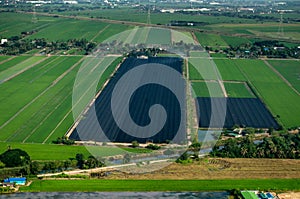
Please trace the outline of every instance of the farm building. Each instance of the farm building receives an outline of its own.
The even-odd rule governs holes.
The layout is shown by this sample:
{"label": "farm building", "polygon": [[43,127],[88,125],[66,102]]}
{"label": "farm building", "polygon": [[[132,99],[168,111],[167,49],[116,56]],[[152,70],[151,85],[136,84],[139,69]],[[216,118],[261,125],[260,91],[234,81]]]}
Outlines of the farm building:
{"label": "farm building", "polygon": [[17,185],[25,185],[26,183],[26,177],[13,177],[5,179],[4,178],[4,183],[15,183]]}

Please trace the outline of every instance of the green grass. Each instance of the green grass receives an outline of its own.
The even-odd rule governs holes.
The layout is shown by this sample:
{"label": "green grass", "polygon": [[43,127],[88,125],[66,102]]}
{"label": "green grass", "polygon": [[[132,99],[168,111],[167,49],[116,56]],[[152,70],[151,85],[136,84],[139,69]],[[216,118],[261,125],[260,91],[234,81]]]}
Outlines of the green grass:
{"label": "green grass", "polygon": [[193,58],[200,57],[209,58],[209,54],[205,51],[190,51],[189,53],[189,57]]}
{"label": "green grass", "polygon": [[[15,57],[12,59],[5,62],[1,64],[0,69],[0,73],[1,75],[2,71],[4,71],[12,67],[17,64],[23,62],[21,61],[26,61],[24,60],[31,58],[28,56],[19,56]],[[5,56],[0,56],[3,57],[7,57]]]}
{"label": "green grass", "polygon": [[269,63],[278,71],[283,75],[285,79],[287,79],[298,92],[300,92],[300,62],[295,60],[268,60]]}
{"label": "green grass", "polygon": [[27,152],[30,156],[32,160],[66,160],[70,158],[74,158],[75,157],[77,153],[82,153],[86,158],[90,155],[89,151],[83,146],[71,146],[63,145],[45,144],[41,144],[35,143],[37,144],[22,143],[4,142],[0,142],[0,153],[2,153],[7,150],[9,146],[14,149],[21,149]]}
{"label": "green grass", "polygon": [[224,97],[224,95],[220,86],[218,82],[192,82],[192,87],[194,91],[194,97]]}
{"label": "green grass", "polygon": [[[131,27],[121,24],[110,24],[108,28],[107,28],[97,36],[94,40],[96,42],[102,42],[106,40],[111,41],[116,40],[111,38],[117,37],[115,38],[118,39],[118,34],[122,33],[124,34],[120,34],[124,36],[127,33],[123,31],[125,31],[130,29]],[[123,37],[122,39],[123,43],[125,41]]]}
{"label": "green grass", "polygon": [[245,75],[249,82],[259,94],[260,96],[270,109],[274,116],[278,115],[280,117],[280,121],[287,127],[294,126],[298,126],[300,123],[299,117],[294,116],[299,115],[300,109],[300,96],[295,93],[288,85],[267,66],[260,60],[233,60],[233,61]]}
{"label": "green grass", "polygon": [[186,44],[194,44],[194,41],[192,35],[191,36],[190,32],[180,32],[175,30],[171,30],[172,38],[172,42],[173,42],[177,43],[182,41],[183,42]]}
{"label": "green grass", "polygon": [[[27,59],[14,65],[12,65],[8,68],[0,73],[0,81],[2,81],[18,73],[24,71],[22,70],[27,70],[27,68],[29,68],[37,62],[45,58],[46,57],[40,56],[33,56],[35,57],[30,57]],[[10,63],[5,63],[3,64],[7,66],[3,66],[6,67],[8,66],[6,65]],[[12,59],[11,61],[13,61]]]}
{"label": "green grass", "polygon": [[[71,77],[67,75],[59,81],[53,87],[53,81],[77,62],[78,62],[81,57],[52,57],[46,60],[9,81],[0,85],[0,90],[4,93],[0,98],[0,111],[7,113],[0,116],[0,122],[1,126],[0,131],[0,139],[3,141],[7,139],[11,141],[24,141],[28,135],[34,134],[39,127],[45,125],[45,120],[50,116],[49,113],[63,110],[54,108],[62,102],[68,92],[72,92],[72,82],[76,74],[75,72]],[[43,129],[38,136],[42,138],[52,128],[46,129],[48,130]],[[41,95],[40,94],[49,87],[49,89]],[[55,123],[59,122],[58,117]],[[30,102],[35,99],[33,103]],[[52,124],[55,125],[54,120]]]}
{"label": "green grass", "polygon": [[226,91],[228,95],[228,97],[237,98],[254,98],[255,96],[247,86],[246,83],[230,83],[224,82],[224,84]]}
{"label": "green grass", "polygon": [[149,44],[171,44],[171,31],[167,29],[153,28],[151,28],[149,32],[148,37],[146,43]]}
{"label": "green grass", "polygon": [[28,39],[41,38],[45,38],[49,41],[66,41],[70,39],[79,39],[84,38],[88,40],[90,40],[100,31],[108,24],[94,21],[79,20],[69,19],[62,19],[64,20],[60,20],[55,23],[51,23],[49,26],[44,28],[36,33],[32,35],[27,37]]}
{"label": "green grass", "polygon": [[246,79],[238,67],[232,60],[228,59],[214,59],[214,63],[215,62],[223,80],[246,81]]}
{"label": "green grass", "polygon": [[106,180],[100,179],[102,180],[34,180],[32,184],[28,187],[21,187],[20,191],[27,192],[75,192],[82,191],[86,192],[105,191],[225,191],[234,189],[263,190],[300,190],[300,186],[299,179],[254,179],[232,180]]}
{"label": "green grass", "polygon": [[138,148],[123,148],[108,146],[86,146],[70,145],[72,146],[64,145],[47,144],[33,143],[27,143],[5,142],[0,142],[0,154],[6,151],[10,147],[14,149],[22,149],[28,153],[32,160],[67,160],[70,158],[75,158],[77,153],[82,153],[84,156],[86,158],[92,154],[93,155],[99,157],[111,156],[128,153],[149,153],[152,151],[148,149]]}
{"label": "green grass", "polygon": [[51,24],[55,23],[58,19],[53,18],[49,17],[43,17],[39,16],[38,19],[37,23],[33,23],[32,19],[32,15],[28,14],[15,13],[11,12],[1,12],[0,15],[0,37],[5,38],[11,37],[12,36],[16,36],[21,34],[21,32],[26,31],[39,30],[48,26]]}
{"label": "green grass", "polygon": [[189,63],[189,79],[192,80],[218,80],[215,69],[216,67],[213,62],[213,60],[206,58],[190,58],[188,59]]}
{"label": "green grass", "polygon": [[228,45],[223,39],[220,35],[214,34],[209,34],[196,32],[195,34],[199,42],[202,46],[208,46],[215,47],[224,46],[228,46]]}
{"label": "green grass", "polygon": [[235,47],[236,47],[242,44],[251,43],[251,41],[246,38],[240,37],[235,37],[222,35],[221,37],[227,44],[232,46]]}

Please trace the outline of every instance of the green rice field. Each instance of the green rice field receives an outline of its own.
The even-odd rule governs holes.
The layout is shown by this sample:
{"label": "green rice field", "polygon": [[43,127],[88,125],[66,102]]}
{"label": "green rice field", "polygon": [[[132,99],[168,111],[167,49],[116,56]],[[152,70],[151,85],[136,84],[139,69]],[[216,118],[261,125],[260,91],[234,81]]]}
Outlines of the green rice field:
{"label": "green rice field", "polygon": [[197,97],[224,97],[224,95],[218,82],[192,82],[192,87],[194,92],[194,96]]}
{"label": "green rice field", "polygon": [[245,82],[239,83],[241,82],[232,83],[234,82],[224,82],[224,84],[228,97],[239,98],[254,98],[255,96],[251,91],[250,89]]}
{"label": "green rice field", "polygon": [[268,61],[279,73],[283,75],[286,80],[288,80],[297,91],[300,92],[300,62],[295,60],[268,60]]}
{"label": "green rice field", "polygon": [[[72,96],[74,83],[77,72],[81,65],[83,57],[79,56],[65,56],[37,57],[32,57],[26,59],[35,65],[22,73],[14,77],[9,81],[0,83],[0,90],[2,94],[0,97],[0,111],[7,114],[1,114],[0,119],[0,141],[31,143],[50,143],[58,137],[63,136],[73,123],[72,106]],[[108,68],[95,67],[95,63],[90,65],[93,69],[95,75],[102,71],[102,76],[96,77],[95,88],[99,89],[109,77],[120,59],[108,59],[104,65]],[[81,100],[81,111],[90,100],[88,101]],[[23,66],[22,60],[19,64]],[[82,85],[88,82],[81,82]]]}
{"label": "green rice field", "polygon": [[234,189],[251,190],[296,190],[300,190],[299,183],[299,179],[256,179],[230,180],[111,180],[113,179],[107,180],[102,179],[100,180],[35,180],[29,187],[21,187],[21,191],[26,192],[57,192],[62,191],[67,192],[82,191],[86,192],[103,191],[197,191],[225,191]]}

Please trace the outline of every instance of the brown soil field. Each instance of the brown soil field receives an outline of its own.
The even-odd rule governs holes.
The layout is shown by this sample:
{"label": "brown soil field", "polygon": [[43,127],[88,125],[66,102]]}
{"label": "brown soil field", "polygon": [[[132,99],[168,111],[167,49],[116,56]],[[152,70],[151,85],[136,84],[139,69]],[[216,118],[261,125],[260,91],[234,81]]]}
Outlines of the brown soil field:
{"label": "brown soil field", "polygon": [[[282,178],[300,178],[300,160],[284,159],[243,159],[239,158],[235,159],[223,158],[218,158],[216,159],[204,159],[191,163],[186,164],[172,163],[161,163],[130,167],[126,168],[122,168],[122,171],[114,171],[105,177],[107,179],[244,179],[259,179]],[[147,168],[151,169],[152,171],[147,172]],[[155,170],[156,167],[163,169]]]}

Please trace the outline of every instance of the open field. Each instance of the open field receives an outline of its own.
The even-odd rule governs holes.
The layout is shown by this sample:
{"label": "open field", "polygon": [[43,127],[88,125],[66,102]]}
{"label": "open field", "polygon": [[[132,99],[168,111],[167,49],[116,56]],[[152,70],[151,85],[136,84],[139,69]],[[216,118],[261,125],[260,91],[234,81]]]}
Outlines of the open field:
{"label": "open field", "polygon": [[75,192],[82,191],[86,192],[103,191],[224,191],[234,189],[247,189],[254,190],[258,189],[263,190],[299,190],[299,179],[261,179],[259,180],[255,179],[233,180],[106,180],[100,179],[102,180],[36,180],[28,187],[22,187],[19,191],[28,192]]}
{"label": "open field", "polygon": [[283,75],[286,80],[288,80],[297,91],[300,92],[300,62],[295,60],[268,60],[268,61],[279,73]]}
{"label": "open field", "polygon": [[224,82],[224,84],[226,91],[228,95],[228,97],[241,98],[254,98],[255,96],[248,87],[246,83],[245,82],[239,83],[241,82],[235,83],[231,83],[233,82],[227,83],[229,82]]}
{"label": "open field", "polygon": [[220,86],[218,82],[192,82],[192,86],[194,93],[195,91],[194,96],[197,97],[224,97],[224,95]]}
{"label": "open field", "polygon": [[[179,179],[183,180],[192,179],[196,180],[197,179],[209,179],[213,180],[220,179],[267,179],[300,179],[300,170],[299,166],[300,160],[290,159],[271,159],[237,158],[209,158],[207,159],[203,159],[197,162],[186,164],[173,163],[159,170],[153,171],[153,172],[136,175],[132,175],[118,172],[113,173],[105,178],[112,179],[158,179],[162,180],[167,179]],[[154,165],[151,167],[155,167],[155,163]]]}
{"label": "open field", "polygon": [[[73,119],[71,110],[72,106],[72,94],[74,81],[78,70],[82,61],[82,57],[78,56],[53,56],[46,59],[19,75],[0,85],[0,89],[3,94],[0,98],[0,111],[7,113],[0,116],[0,137],[1,141],[37,143],[50,143],[58,137],[63,136],[73,123]],[[110,76],[120,59],[119,59],[107,68],[103,68],[103,75],[97,78],[96,87],[99,89]],[[82,105],[82,109],[88,102]],[[23,61],[18,64],[22,65]],[[98,68],[93,65],[94,69]],[[108,61],[108,66],[111,61]],[[28,59],[35,59],[32,57]],[[39,59],[44,57],[37,57]]]}
{"label": "open field", "polygon": [[189,74],[190,80],[218,80],[214,65],[213,60],[212,60],[208,58],[190,58],[188,59],[189,63]]}
{"label": "open field", "polygon": [[[37,16],[37,22],[35,23],[32,22],[32,15],[28,14],[14,13],[0,13],[0,36],[4,37],[19,36],[22,32],[26,32],[35,31],[34,33],[25,37],[27,39],[44,38],[48,41],[66,41],[70,39],[86,39],[90,41],[101,42],[110,37],[121,32],[126,30],[131,27],[126,25],[118,24],[110,24],[98,21],[69,19],[65,18],[42,16]],[[8,18],[11,20],[2,20]]]}
{"label": "open field", "polygon": [[30,143],[4,142],[0,142],[0,153],[4,152],[10,147],[13,149],[21,149],[27,152],[31,158],[31,160],[43,161],[58,160],[67,160],[70,158],[75,158],[76,154],[81,153],[83,154],[85,158],[88,158],[91,154],[98,157],[114,156],[117,155],[129,153],[148,153],[152,151],[148,149],[130,148],[123,148],[111,146],[97,146],[89,145],[91,146],[75,145],[58,145],[52,144]]}
{"label": "open field", "polygon": [[239,69],[238,67],[232,60],[228,59],[214,59],[214,63],[215,62],[220,73],[222,78],[222,80],[226,80],[231,81],[229,80],[238,81],[246,81],[246,79]]}
{"label": "open field", "polygon": [[221,37],[227,44],[228,45],[235,47],[241,45],[241,44],[250,43],[251,41],[246,38],[240,37],[236,38],[238,37],[227,36],[223,35]]}
{"label": "open field", "polygon": [[30,58],[30,56],[22,56],[12,57],[8,61],[7,56],[1,56],[1,61],[2,59],[0,69],[0,73],[1,75],[2,71],[4,71],[23,61],[25,61],[25,60]]}
{"label": "open field", "polygon": [[300,108],[300,103],[299,105],[300,96],[295,93],[282,79],[260,60],[245,60],[239,59],[241,60],[232,60],[238,67],[244,75],[248,80],[249,84],[257,91],[264,102],[275,116],[279,117],[279,119],[286,127],[299,125],[300,122],[298,117],[294,117],[299,114]]}
{"label": "open field", "polygon": [[[128,76],[124,75],[130,70],[146,64],[157,64],[166,65],[164,69],[158,67],[154,73],[152,67],[146,68],[138,78],[149,78],[151,82],[156,82],[158,78],[163,79],[174,86],[173,90],[177,89],[180,96],[184,96],[185,90],[184,81],[171,74],[167,79],[163,72],[172,69],[182,74],[182,69],[183,59],[174,57],[154,57],[147,59],[141,59],[129,57],[123,62],[114,75],[92,105],[93,108],[89,109],[77,126],[69,137],[76,140],[94,140],[102,142],[106,141],[121,142],[131,142],[133,139],[143,144],[149,140],[156,142],[163,142],[167,140],[171,140],[178,143],[184,141],[185,137],[185,126],[183,123],[183,116],[178,103],[185,103],[174,97],[173,93],[161,86],[154,84],[147,84],[140,87],[132,94],[130,94],[130,100],[129,104],[123,104],[123,101],[126,101],[130,87],[136,80],[134,76],[130,75]],[[136,128],[136,124],[147,124],[149,121],[149,117],[145,115],[151,106],[157,103],[161,103],[168,115],[162,129],[157,130],[156,134],[149,134],[149,131],[143,130],[143,132],[138,128]],[[117,115],[122,115],[122,121],[127,121],[126,125],[127,130],[125,130],[117,124],[115,116],[113,114],[113,106],[117,108]],[[115,99],[112,96],[121,78],[124,82]],[[159,121],[164,120],[162,115],[158,115],[155,119],[151,119],[153,124],[160,125]],[[97,123],[95,122],[93,110],[96,110]],[[128,106],[130,111],[130,117],[126,112],[126,106]],[[135,136],[140,133],[144,133],[149,136]],[[135,132],[135,134],[129,134],[128,131]],[[135,122],[131,122],[131,117]],[[176,138],[174,132],[177,133]]]}
{"label": "open field", "polygon": [[224,47],[228,46],[228,45],[223,39],[220,35],[214,34],[208,34],[196,32],[195,34],[198,40],[202,46],[221,47],[219,46]]}

